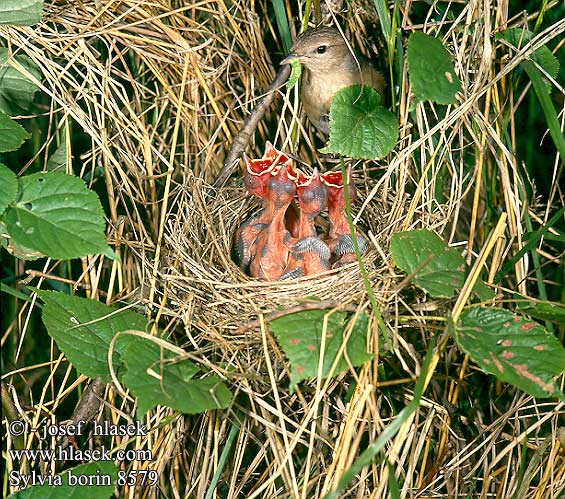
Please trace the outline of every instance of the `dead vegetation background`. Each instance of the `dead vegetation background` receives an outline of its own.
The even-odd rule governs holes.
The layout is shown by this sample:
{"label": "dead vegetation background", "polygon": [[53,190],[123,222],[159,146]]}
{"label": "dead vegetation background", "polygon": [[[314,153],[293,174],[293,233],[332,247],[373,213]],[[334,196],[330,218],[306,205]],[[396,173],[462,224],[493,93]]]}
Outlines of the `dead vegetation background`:
{"label": "dead vegetation background", "polygon": [[[399,91],[400,141],[386,161],[354,163],[360,200],[355,207],[356,220],[374,243],[366,259],[370,280],[394,348],[385,354],[377,338],[376,320],[366,343],[375,360],[325,383],[315,380],[289,394],[286,361],[269,332],[268,317],[279,308],[298,307],[307,296],[318,296],[326,306],[352,310],[371,310],[363,282],[355,265],[321,277],[277,284],[254,281],[243,275],[230,259],[234,230],[255,208],[236,175],[227,187],[216,191],[210,187],[245,116],[273,78],[283,52],[269,1],[61,1],[47,3],[44,22],[31,28],[0,27],[0,34],[12,52],[29,55],[42,70],[41,88],[50,99],[41,117],[47,139],[36,157],[45,162],[56,146],[66,143],[70,172],[83,177],[104,198],[109,224],[109,242],[122,259],[122,265],[95,257],[84,259],[72,286],[94,300],[140,306],[175,342],[226,377],[236,396],[231,409],[188,418],[161,407],[146,417],[152,432],[134,446],[152,450],[155,462],[122,463],[123,468],[157,469],[162,477],[158,487],[120,489],[119,497],[222,498],[312,498],[330,491],[361,450],[370,445],[410,398],[429,339],[444,328],[450,302],[432,301],[397,274],[388,252],[388,237],[399,230],[428,227],[458,246],[472,263],[489,235],[483,229],[490,201],[508,216],[485,266],[490,280],[523,238],[525,209],[536,221],[546,221],[550,207],[564,202],[558,186],[533,209],[524,202],[524,180],[499,118],[501,109],[520,105],[512,96],[512,70],[536,48],[564,34],[564,20],[545,28],[535,37],[532,48],[498,60],[493,33],[511,26],[522,26],[536,16],[508,18],[508,4],[475,0],[450,6],[455,19],[414,24],[410,1],[400,8],[403,33],[419,30],[441,35],[451,51],[463,86],[458,105],[445,108],[428,104],[412,107],[406,74]],[[533,399],[484,375],[450,343],[435,355],[435,368],[419,411],[387,445],[386,456],[367,467],[348,487],[346,497],[383,498],[394,494],[386,477],[393,469],[400,488],[398,497],[481,497],[557,499],[565,488],[563,404]],[[43,421],[50,412],[60,421],[70,417],[62,408],[82,381],[53,348],[50,363],[3,374],[21,388],[11,394],[34,421]],[[295,141],[290,132],[297,117],[293,93],[281,89],[281,96],[261,123],[248,153],[260,157],[266,139],[307,163],[333,167],[316,154],[316,140],[301,127]],[[366,55],[382,49],[373,2],[358,0],[348,3],[335,15],[353,44]],[[16,321],[2,339],[21,345],[34,342],[28,321],[35,304],[19,301]],[[117,423],[133,416],[133,408],[108,386],[99,418]],[[531,268],[525,258],[516,265],[507,284],[526,296]],[[42,271],[33,271],[26,282],[41,287],[44,277],[60,275],[61,262],[47,261]],[[498,195],[484,193],[484,174],[495,182]],[[546,162],[551,175],[558,179],[559,161],[557,155]],[[287,1],[289,13],[301,17],[304,6]],[[229,435],[235,439],[225,461],[221,456]],[[496,288],[499,301],[511,296],[511,289]],[[543,259],[555,263],[560,256],[544,250]],[[16,260],[16,274],[26,274],[26,263]],[[520,124],[511,122],[512,141],[517,140]],[[431,19],[436,3],[425,7]],[[44,445],[31,438],[30,447]],[[116,437],[111,446],[125,443]]]}

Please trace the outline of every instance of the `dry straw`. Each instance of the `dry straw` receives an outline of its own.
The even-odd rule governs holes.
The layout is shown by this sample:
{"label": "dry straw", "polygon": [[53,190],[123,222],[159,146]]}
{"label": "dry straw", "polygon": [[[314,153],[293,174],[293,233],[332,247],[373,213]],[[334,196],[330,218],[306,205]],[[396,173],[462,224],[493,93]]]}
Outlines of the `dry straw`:
{"label": "dry straw", "polygon": [[[230,257],[234,231],[258,207],[235,177],[227,187],[214,192],[210,186],[241,123],[276,72],[265,44],[282,53],[267,0],[175,2],[171,0],[47,1],[44,21],[33,27],[0,27],[10,53],[28,55],[43,74],[39,86],[50,99],[41,117],[48,140],[37,156],[44,163],[57,145],[66,144],[70,170],[107,195],[110,240],[123,262],[112,266],[94,257],[83,259],[83,276],[74,284],[94,299],[141,304],[193,357],[226,378],[237,399],[230,410],[191,418],[175,417],[164,407],[151,412],[146,419],[153,431],[134,445],[152,450],[156,462],[124,463],[123,467],[154,468],[161,474],[162,496],[158,489],[126,488],[122,497],[205,497],[230,429],[236,429],[236,443],[221,473],[221,498],[314,498],[333,488],[359,451],[374,440],[411,396],[414,378],[419,375],[421,354],[433,333],[444,328],[445,306],[422,295],[399,293],[408,283],[398,277],[387,250],[392,232],[426,227],[461,245],[471,263],[483,244],[481,195],[483,171],[500,180],[500,207],[507,215],[505,235],[484,258],[492,277],[514,241],[523,241],[521,179],[512,150],[506,148],[500,123],[495,118],[508,97],[510,72],[536,48],[564,32],[565,22],[559,22],[536,35],[531,45],[506,61],[496,61],[493,34],[501,28],[523,25],[528,19],[508,19],[505,4],[474,0],[458,6],[456,20],[443,19],[445,39],[463,85],[458,104],[444,108],[425,103],[412,108],[407,77],[399,90],[400,141],[387,161],[355,163],[355,181],[360,193],[353,215],[373,244],[364,261],[393,346],[384,380],[375,324],[370,327],[367,343],[376,360],[329,381],[314,380],[291,396],[287,388],[286,361],[269,333],[266,320],[281,309],[317,306],[306,298],[315,296],[328,306],[351,310],[369,310],[365,287],[355,264],[320,277],[279,283],[258,282],[242,274]],[[464,391],[466,379],[481,375],[451,345],[436,361],[436,372],[416,417],[387,448],[404,497],[479,497],[556,498],[565,486],[564,452],[557,439],[561,406],[517,394],[500,413],[497,407],[474,407],[464,416],[452,410],[463,395],[474,404],[473,394]],[[247,153],[259,158],[267,140],[309,165],[318,161],[329,167],[301,125],[297,141],[290,132],[297,121],[291,93],[283,95],[263,120]],[[354,0],[338,17],[353,45],[369,55],[377,50],[373,1]],[[380,498],[388,495],[387,462],[380,461],[364,469],[352,484],[347,497]],[[43,388],[52,400],[29,404],[28,416],[39,424],[45,403],[55,409],[74,386],[67,371],[61,388],[53,391],[48,378]],[[116,422],[133,414],[133,407],[107,387],[105,416]],[[402,30],[437,33],[438,24],[411,25],[409,0],[401,9]],[[517,291],[526,292],[527,260],[521,260],[514,268]],[[466,155],[475,154],[475,171],[465,169]],[[51,273],[57,264],[48,263],[41,276]],[[54,358],[52,375],[62,364]],[[74,146],[82,133],[85,145]],[[30,314],[27,302],[19,313]],[[117,437],[111,445],[126,444]],[[20,341],[28,334],[26,322]]]}

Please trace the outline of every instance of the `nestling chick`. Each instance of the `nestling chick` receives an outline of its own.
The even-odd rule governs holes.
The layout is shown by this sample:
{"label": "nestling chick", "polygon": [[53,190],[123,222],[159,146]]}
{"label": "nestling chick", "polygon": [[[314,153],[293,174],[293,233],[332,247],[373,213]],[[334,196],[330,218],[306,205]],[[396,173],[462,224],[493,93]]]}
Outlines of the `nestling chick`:
{"label": "nestling chick", "polygon": [[296,193],[296,187],[293,169],[290,159],[287,163],[283,164],[276,174],[269,179],[267,183],[268,197],[271,202],[271,208],[272,215],[270,223],[258,234],[256,241],[256,254],[250,264],[249,270],[251,275],[270,281],[279,280],[287,265],[289,254],[289,244],[291,236],[285,225],[285,214]]}
{"label": "nestling chick", "polygon": [[362,84],[374,87],[381,95],[386,85],[382,74],[374,69],[370,62],[362,57],[352,53],[338,30],[330,27],[321,27],[305,31],[297,37],[289,55],[280,64],[288,64],[295,60],[299,61],[305,68],[301,84],[301,100],[308,118],[315,127],[325,134],[329,135],[329,113],[332,100],[336,92],[345,87],[356,84]]}
{"label": "nestling chick", "polygon": [[[328,214],[330,221],[330,229],[326,241],[334,257],[332,268],[337,268],[357,260],[355,249],[345,211],[346,201],[345,203],[344,184],[341,172],[327,172],[321,176],[322,181],[328,186]],[[355,201],[356,195],[356,191],[352,176],[352,170],[349,166],[347,169],[347,180],[349,200],[351,204]],[[356,237],[360,253],[363,254],[368,250],[369,244],[367,240],[356,231]]]}
{"label": "nestling chick", "polygon": [[288,157],[274,148],[271,143],[267,141],[264,156],[260,159],[250,159],[244,154],[245,169],[244,174],[244,183],[247,191],[263,200],[260,213],[243,224],[238,230],[236,236],[235,247],[241,269],[245,272],[256,252],[257,238],[271,223],[275,213],[275,201],[272,197],[269,188],[269,181],[275,176],[284,164],[291,168],[291,164]]}

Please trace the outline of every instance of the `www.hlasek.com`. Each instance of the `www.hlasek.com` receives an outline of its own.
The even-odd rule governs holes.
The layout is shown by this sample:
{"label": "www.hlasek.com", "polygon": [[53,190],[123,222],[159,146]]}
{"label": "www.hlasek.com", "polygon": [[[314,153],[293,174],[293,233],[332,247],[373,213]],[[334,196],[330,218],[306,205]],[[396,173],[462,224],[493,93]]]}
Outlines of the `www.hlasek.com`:
{"label": "www.hlasek.com", "polygon": [[[112,484],[112,476],[97,470],[93,474],[76,473],[71,469],[56,475],[51,473],[42,474],[35,471],[23,473],[13,468],[9,474],[9,482],[11,487],[22,488],[29,486],[46,484],[52,486],[68,485],[93,486],[115,485],[120,486],[137,484],[142,486],[146,483],[157,485],[159,477],[155,470],[144,470],[118,471],[116,481]],[[56,461],[61,462],[105,462],[109,461],[122,462],[130,462],[134,461],[151,462],[153,458],[151,450],[145,449],[108,449],[103,445],[95,449],[80,449],[73,445],[54,444],[52,448],[44,449],[10,449],[9,453],[12,463],[25,461],[29,463],[38,462],[48,463]],[[39,439],[46,441],[50,439],[54,442],[63,437],[77,437],[83,435],[86,429],[86,423],[82,421],[75,424],[48,425],[28,430],[26,424],[22,421],[12,421],[8,427],[9,432],[14,438],[24,435],[28,432],[37,434]],[[147,427],[138,421],[133,424],[123,425],[116,425],[106,421],[101,423],[93,422],[89,427],[89,433],[93,436],[115,436],[130,437],[145,436],[147,432]]]}

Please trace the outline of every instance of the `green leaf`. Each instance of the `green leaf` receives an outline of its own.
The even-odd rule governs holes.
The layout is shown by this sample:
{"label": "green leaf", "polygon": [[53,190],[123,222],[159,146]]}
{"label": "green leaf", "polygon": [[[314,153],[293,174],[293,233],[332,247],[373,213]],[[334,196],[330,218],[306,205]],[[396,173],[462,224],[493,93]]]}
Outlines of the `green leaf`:
{"label": "green leaf", "polygon": [[[466,272],[464,259],[456,249],[450,247],[435,234],[424,229],[392,234],[390,250],[396,266],[408,274],[414,274],[413,282],[434,297],[441,298],[451,298],[455,292],[462,288],[466,278]],[[474,290],[482,301],[494,298],[494,293],[482,281],[478,280]]]}
{"label": "green leaf", "polygon": [[17,243],[9,236],[8,231],[4,222],[0,220],[0,246],[6,249],[9,253],[17,258],[30,261],[45,257],[43,253],[37,251]]}
{"label": "green leaf", "polygon": [[492,300],[496,297],[496,293],[481,280],[481,279],[477,279],[477,280],[473,288],[473,290],[481,301],[486,302]]}
{"label": "green leaf", "polygon": [[436,234],[424,229],[392,234],[390,250],[396,265],[402,270],[409,274],[416,272],[414,279],[414,283],[435,297],[449,298],[464,285],[465,277],[465,269],[464,260],[457,250],[448,246]]}
{"label": "green leaf", "polygon": [[43,0],[4,0],[0,5],[0,24],[8,24],[24,26],[31,26],[41,21],[42,10],[43,6]]}
{"label": "green leaf", "polygon": [[[287,315],[271,321],[270,326],[291,364],[290,375],[290,385],[291,389],[302,380],[318,376],[318,365],[320,357],[324,317],[328,315],[323,365],[321,377],[326,378],[343,342],[347,324],[347,318],[345,312],[337,312],[329,314],[323,310],[310,310]],[[373,357],[366,351],[365,345],[367,330],[368,318],[366,314],[361,314],[356,321],[346,347],[346,358],[340,356],[334,375],[346,370],[350,364],[357,367]]]}
{"label": "green leaf", "polygon": [[285,53],[290,52],[292,41],[287,17],[286,12],[286,8],[284,0],[273,0],[272,5],[274,12],[277,25],[283,45]]}
{"label": "green leaf", "polygon": [[[13,494],[9,495],[7,499],[82,499],[87,496],[90,499],[108,499],[113,496],[114,489],[118,476],[118,468],[114,465],[113,461],[93,461],[64,471],[56,475],[51,475],[47,474],[42,476],[51,478],[53,485],[45,484],[28,487]],[[89,477],[92,477],[93,485],[77,485],[79,479],[83,480],[88,483]]]}
{"label": "green leaf", "polygon": [[24,128],[13,120],[6,114],[0,110],[0,152],[16,151],[30,135]]}
{"label": "green leaf", "polygon": [[417,31],[410,35],[407,45],[407,58],[410,81],[416,101],[430,100],[442,104],[449,104],[457,102],[455,95],[461,88],[461,83],[454,70],[450,54],[439,39],[421,32]]}
{"label": "green leaf", "polygon": [[528,300],[521,297],[517,297],[516,302],[518,311],[522,313],[538,319],[554,323],[561,326],[565,326],[565,305],[559,303],[547,301]]}
{"label": "green leaf", "polygon": [[384,157],[395,147],[399,132],[398,122],[394,114],[380,104],[381,98],[376,90],[365,85],[352,85],[337,92],[332,101],[330,112],[330,139],[326,147],[320,150],[324,153],[334,153],[358,159],[378,159]]}
{"label": "green leaf", "polygon": [[564,396],[559,390],[553,378],[561,374],[565,368],[565,350],[558,340],[540,325],[506,310],[486,307],[472,307],[464,310],[453,332],[455,338],[461,349],[467,353],[485,371],[494,375],[502,381],[510,383],[534,397],[546,397],[557,396],[565,400]]}
{"label": "green leaf", "polygon": [[51,171],[58,171],[65,172],[67,164],[67,151],[66,142],[63,142],[56,150],[51,156],[48,161],[46,166],[46,170]]}
{"label": "green leaf", "polygon": [[[543,46],[529,54],[529,59],[534,61],[545,70],[548,74],[554,78],[557,76],[559,69],[559,61],[546,46]],[[530,43],[533,37],[533,33],[526,29],[518,28],[513,28],[505,31],[501,34],[496,36],[503,39],[516,48],[516,50],[520,50]]]}
{"label": "green leaf", "polygon": [[0,218],[10,203],[12,203],[15,199],[17,194],[18,182],[16,175],[7,167],[4,164],[0,163]]}
{"label": "green leaf", "polygon": [[154,342],[142,337],[129,336],[134,341],[123,341],[129,338],[125,335],[121,335],[116,341],[116,345],[125,344],[122,354],[122,359],[127,368],[127,372],[122,376],[122,381],[130,390],[137,399],[137,414],[139,419],[152,408],[158,405],[164,405],[187,414],[194,414],[203,412],[207,410],[225,408],[231,403],[232,395],[221,379],[216,376],[209,376],[199,379],[192,379],[199,370],[194,363],[187,359],[177,359],[173,353]]}
{"label": "green leaf", "polygon": [[20,179],[21,189],[17,200],[5,212],[4,221],[7,230],[15,243],[53,258],[60,259],[78,258],[91,254],[101,253],[111,258],[117,257],[107,245],[104,234],[105,227],[103,210],[96,194],[88,189],[81,179],[58,172],[47,172],[25,176]]}
{"label": "green leaf", "polygon": [[[93,378],[99,377],[105,382],[109,382],[111,378],[108,363],[108,354],[110,343],[118,332],[128,330],[144,330],[147,324],[146,318],[132,311],[110,307],[99,302],[54,291],[37,290],[38,295],[45,303],[42,312],[42,319],[47,329],[48,333],[54,340],[59,348],[79,372]],[[114,370],[118,370],[121,363],[121,351],[116,347],[113,357]]]}
{"label": "green leaf", "polygon": [[[17,69],[8,63],[8,49],[0,47],[0,110],[10,115],[23,114],[29,110],[33,102],[35,93],[38,89],[37,85]],[[28,57],[24,55],[13,55],[9,58],[20,65],[38,81],[41,81],[41,72],[35,63]]]}

